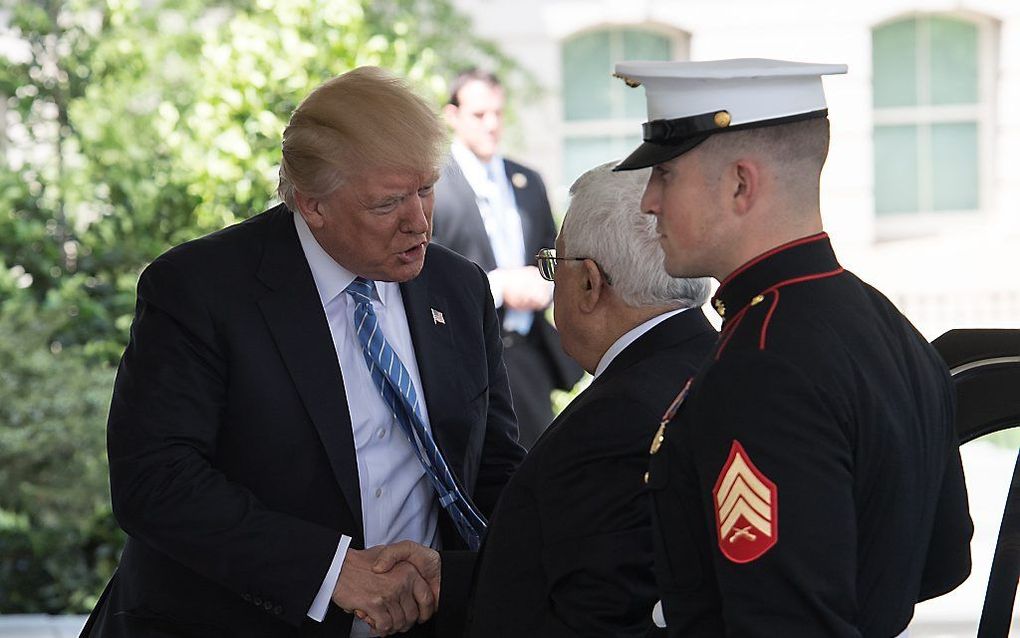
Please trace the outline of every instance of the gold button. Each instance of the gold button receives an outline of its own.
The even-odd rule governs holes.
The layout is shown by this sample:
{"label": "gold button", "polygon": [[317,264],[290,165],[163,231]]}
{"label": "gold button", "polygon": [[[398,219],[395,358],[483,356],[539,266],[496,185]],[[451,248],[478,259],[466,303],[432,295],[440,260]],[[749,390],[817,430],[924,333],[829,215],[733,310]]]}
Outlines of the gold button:
{"label": "gold button", "polygon": [[646,485],[649,481],[650,476],[649,472],[645,472],[644,477],[644,481]]}
{"label": "gold button", "polygon": [[724,318],[726,310],[724,302],[720,299],[715,299],[713,304],[718,314]]}
{"label": "gold button", "polygon": [[750,305],[753,306],[757,305],[764,301],[765,297],[760,294],[756,296],[751,300]]}
{"label": "gold button", "polygon": [[714,118],[714,122],[718,128],[724,128],[729,126],[731,122],[731,118],[730,114],[726,111],[720,111],[715,114]]}

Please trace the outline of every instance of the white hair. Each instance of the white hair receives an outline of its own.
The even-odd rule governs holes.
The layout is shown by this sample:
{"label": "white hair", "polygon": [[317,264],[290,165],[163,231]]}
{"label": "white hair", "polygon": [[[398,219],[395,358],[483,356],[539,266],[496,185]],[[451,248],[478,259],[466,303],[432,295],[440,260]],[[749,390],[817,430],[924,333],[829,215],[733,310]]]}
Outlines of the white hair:
{"label": "white hair", "polygon": [[567,257],[581,257],[593,259],[610,279],[612,287],[626,304],[633,307],[672,305],[680,307],[696,307],[705,303],[710,293],[710,278],[673,278],[664,269],[664,255],[655,227],[654,216],[641,212],[640,201],[651,169],[615,172],[611,169],[619,162],[610,162],[591,169],[579,177],[570,188],[571,200],[561,228],[561,241]]}

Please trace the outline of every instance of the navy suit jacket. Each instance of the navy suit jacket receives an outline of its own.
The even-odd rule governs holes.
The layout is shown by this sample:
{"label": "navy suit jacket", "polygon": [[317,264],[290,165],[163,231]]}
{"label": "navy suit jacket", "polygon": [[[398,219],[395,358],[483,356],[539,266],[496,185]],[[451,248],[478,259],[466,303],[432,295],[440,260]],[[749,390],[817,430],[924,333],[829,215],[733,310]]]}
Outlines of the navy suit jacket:
{"label": "navy suit jacket", "polygon": [[711,351],[717,335],[700,309],[694,308],[664,320],[625,348],[598,378],[565,409],[543,435],[509,483],[491,519],[488,533],[479,556],[467,635],[471,638],[583,638],[657,635],[650,613],[659,596],[654,575],[650,499],[643,478],[648,465],[649,445],[670,402]]}
{"label": "navy suit jacket", "polygon": [[[352,537],[352,548],[363,548],[362,511],[355,447],[340,368],[324,312],[289,211],[283,204],[243,223],[173,249],[152,263],[140,278],[135,322],[117,377],[107,432],[114,513],[129,536],[118,569],[82,634],[93,636],[345,636],[353,618],[333,605],[321,625],[305,616],[332,560],[341,532]],[[434,436],[457,479],[485,514],[491,512],[502,488],[522,458],[503,361],[498,322],[483,271],[440,245],[429,245],[422,274],[400,286]],[[445,513],[439,517],[443,547],[456,549],[461,543]],[[444,314],[445,325],[433,320],[432,308]]]}

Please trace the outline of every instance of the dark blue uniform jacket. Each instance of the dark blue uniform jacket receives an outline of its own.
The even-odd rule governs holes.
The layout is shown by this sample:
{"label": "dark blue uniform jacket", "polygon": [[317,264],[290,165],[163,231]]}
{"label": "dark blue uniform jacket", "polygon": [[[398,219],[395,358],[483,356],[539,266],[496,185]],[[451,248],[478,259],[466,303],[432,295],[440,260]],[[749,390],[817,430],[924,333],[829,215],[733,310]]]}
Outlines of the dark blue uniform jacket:
{"label": "dark blue uniform jacket", "polygon": [[954,396],[947,368],[931,346],[884,296],[839,266],[824,232],[783,245],[749,262],[724,281],[713,301],[725,321],[716,351],[662,431],[657,451],[651,458],[649,481],[655,509],[657,575],[671,636],[896,636],[908,625],[916,601],[946,592],[964,580],[970,569],[969,540],[972,532],[954,424]]}

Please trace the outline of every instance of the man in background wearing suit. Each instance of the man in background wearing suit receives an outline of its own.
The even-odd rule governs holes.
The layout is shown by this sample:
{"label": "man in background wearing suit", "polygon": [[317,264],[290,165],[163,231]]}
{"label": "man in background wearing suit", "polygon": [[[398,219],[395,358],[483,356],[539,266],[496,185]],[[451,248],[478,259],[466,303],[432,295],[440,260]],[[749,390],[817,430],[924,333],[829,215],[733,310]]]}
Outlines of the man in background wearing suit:
{"label": "man in background wearing suit", "polygon": [[[178,637],[374,636],[412,629],[411,635],[429,635],[429,627],[415,625],[432,617],[449,566],[433,549],[476,548],[501,489],[523,457],[512,412],[497,318],[484,272],[457,254],[430,243],[433,185],[438,178],[445,135],[439,118],[403,82],[379,69],[365,66],[325,82],[299,105],[284,133],[279,191],[283,203],[242,223],[175,248],[155,260],[141,276],[131,340],[120,365],[107,429],[114,513],[129,536],[118,569],[84,629],[85,637]],[[396,544],[418,559],[382,573],[371,568],[383,546]],[[373,619],[374,628],[355,618],[353,613]]]}
{"label": "man in background wearing suit", "polygon": [[639,202],[648,173],[637,176],[612,172],[610,163],[583,174],[570,190],[573,197],[554,251],[543,251],[539,261],[544,274],[555,281],[555,313],[566,352],[595,377],[591,384],[553,422],[509,482],[494,513],[478,564],[467,636],[482,638],[508,637],[643,636],[652,631],[652,608],[659,598],[654,577],[650,503],[644,484],[649,445],[671,400],[708,355],[717,337],[700,308],[709,295],[708,279],[677,279],[667,276],[653,220],[640,213]]}
{"label": "man in background wearing suit", "polygon": [[449,162],[436,189],[434,240],[477,263],[487,272],[495,304],[500,310],[505,357],[522,446],[530,447],[552,420],[550,393],[553,388],[571,389],[582,373],[561,351],[557,333],[542,315],[551,298],[551,288],[536,271],[534,256],[540,248],[551,246],[557,234],[542,178],[535,171],[502,157],[498,152],[503,126],[504,91],[495,75],[471,69],[459,75],[452,83],[450,98],[442,113],[455,134]]}

